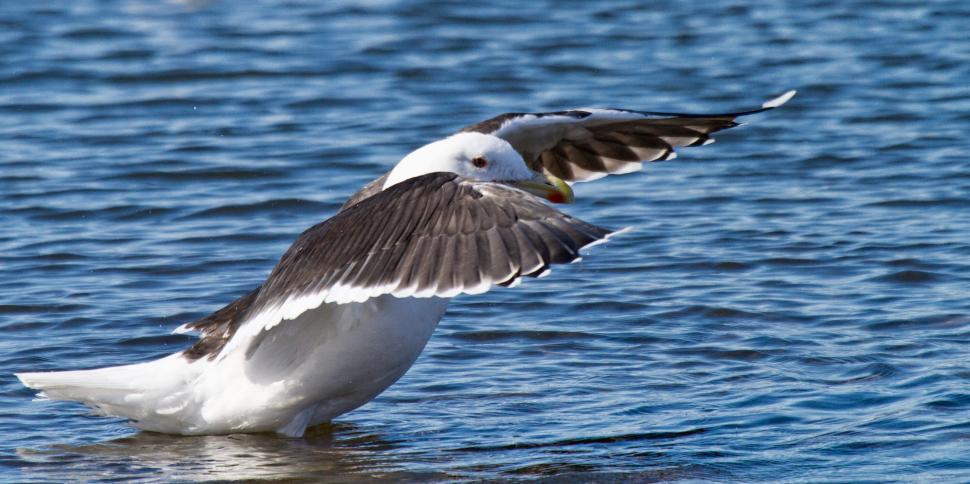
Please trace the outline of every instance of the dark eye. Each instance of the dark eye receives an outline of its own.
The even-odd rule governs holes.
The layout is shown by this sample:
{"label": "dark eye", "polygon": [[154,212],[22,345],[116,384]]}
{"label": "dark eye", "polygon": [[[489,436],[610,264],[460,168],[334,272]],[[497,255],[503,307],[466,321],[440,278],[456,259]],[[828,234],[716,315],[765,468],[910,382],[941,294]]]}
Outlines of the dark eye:
{"label": "dark eye", "polygon": [[485,157],[481,156],[477,156],[471,159],[471,161],[474,166],[479,168],[483,168],[487,167],[488,163],[488,161]]}

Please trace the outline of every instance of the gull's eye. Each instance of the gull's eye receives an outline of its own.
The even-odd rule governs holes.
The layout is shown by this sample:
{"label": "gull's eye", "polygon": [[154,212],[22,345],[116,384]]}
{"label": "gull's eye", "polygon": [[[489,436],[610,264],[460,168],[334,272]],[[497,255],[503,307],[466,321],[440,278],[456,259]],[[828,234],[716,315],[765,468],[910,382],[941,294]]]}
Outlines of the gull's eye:
{"label": "gull's eye", "polygon": [[488,161],[485,157],[481,156],[477,156],[473,158],[472,158],[471,162],[475,167],[480,168],[484,168],[488,166]]}

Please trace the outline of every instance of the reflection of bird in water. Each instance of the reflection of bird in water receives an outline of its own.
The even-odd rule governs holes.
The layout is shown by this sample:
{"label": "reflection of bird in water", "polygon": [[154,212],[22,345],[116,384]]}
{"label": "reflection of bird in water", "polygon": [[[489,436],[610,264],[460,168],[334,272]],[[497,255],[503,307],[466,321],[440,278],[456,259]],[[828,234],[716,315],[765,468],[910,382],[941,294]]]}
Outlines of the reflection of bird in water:
{"label": "reflection of bird in water", "polygon": [[447,476],[395,470],[393,463],[388,460],[393,444],[384,437],[347,423],[319,426],[309,430],[303,439],[280,439],[271,434],[237,434],[226,436],[201,436],[189,438],[146,432],[105,442],[80,446],[56,445],[42,449],[18,449],[17,457],[29,465],[23,465],[24,479],[51,482],[71,482],[104,479],[106,469],[111,469],[112,475],[136,479],[190,481],[280,480],[315,481],[326,475],[328,481],[353,482],[378,474],[389,481],[443,479]]}
{"label": "reflection of bird in water", "polygon": [[93,370],[18,374],[22,382],[50,398],[82,401],[104,414],[129,418],[136,427],[165,433],[200,434],[272,431],[291,436],[300,436],[308,426],[326,422],[371,400],[403,375],[419,355],[445,311],[449,299],[459,294],[481,294],[496,285],[513,286],[524,276],[540,277],[554,264],[578,261],[580,249],[607,239],[612,232],[557,211],[541,201],[568,202],[573,197],[569,183],[640,170],[642,162],[672,159],[676,147],[711,143],[710,133],[738,125],[733,119],[777,107],[795,95],[792,91],[764,104],[761,109],[737,113],[697,115],[605,109],[587,109],[535,114],[509,113],[466,128],[456,134],[417,149],[351,197],[337,215],[301,233],[260,287],[203,319],[184,325],[177,330],[201,332],[200,341],[189,349],[152,362]]}

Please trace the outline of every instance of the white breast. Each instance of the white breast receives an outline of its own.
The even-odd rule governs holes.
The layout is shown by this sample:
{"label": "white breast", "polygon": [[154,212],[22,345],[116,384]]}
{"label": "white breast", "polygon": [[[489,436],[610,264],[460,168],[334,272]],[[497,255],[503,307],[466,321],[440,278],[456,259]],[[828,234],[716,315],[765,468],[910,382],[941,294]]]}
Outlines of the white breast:
{"label": "white breast", "polygon": [[274,431],[291,435],[301,435],[306,427],[326,422],[371,400],[401,377],[417,359],[444,313],[449,300],[445,298],[401,298],[385,295],[361,303],[325,304],[256,336],[247,347],[213,363],[200,377],[190,404],[182,411],[195,413],[196,428],[181,433],[214,433]]}

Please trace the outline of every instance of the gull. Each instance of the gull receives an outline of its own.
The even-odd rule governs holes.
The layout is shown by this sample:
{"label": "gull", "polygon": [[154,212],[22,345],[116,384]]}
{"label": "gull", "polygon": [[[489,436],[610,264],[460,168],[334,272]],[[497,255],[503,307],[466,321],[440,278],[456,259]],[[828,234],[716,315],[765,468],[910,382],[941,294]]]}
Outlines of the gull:
{"label": "gull", "polygon": [[199,340],[189,348],[154,361],[89,370],[17,373],[22,383],[50,399],[79,401],[105,416],[123,417],[142,430],[185,435],[273,432],[293,437],[369,402],[405,374],[422,351],[454,296],[483,294],[496,286],[514,286],[526,277],[542,277],[553,265],[579,261],[581,251],[618,233],[580,220],[545,204],[573,201],[572,183],[639,171],[644,162],[674,159],[676,148],[710,144],[712,133],[739,125],[735,119],[776,108],[791,99],[796,91],[789,91],[753,110],[720,114],[690,114],[595,108],[536,113],[507,113],[464,128],[452,135],[420,147],[400,160],[394,167],[353,194],[335,215],[300,234],[260,286],[204,318],[180,326],[175,332],[198,332]]}

